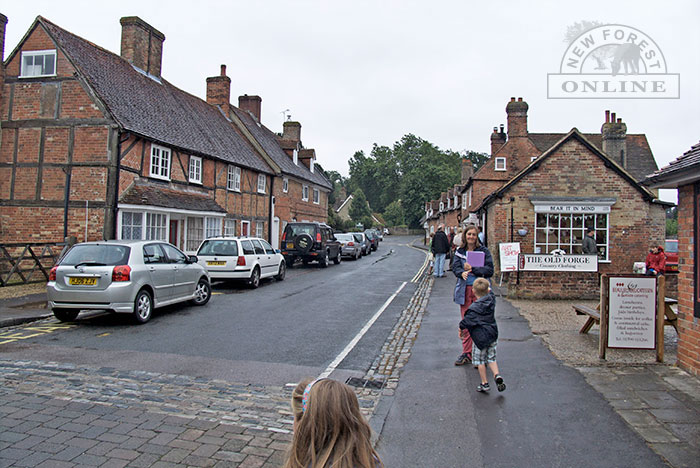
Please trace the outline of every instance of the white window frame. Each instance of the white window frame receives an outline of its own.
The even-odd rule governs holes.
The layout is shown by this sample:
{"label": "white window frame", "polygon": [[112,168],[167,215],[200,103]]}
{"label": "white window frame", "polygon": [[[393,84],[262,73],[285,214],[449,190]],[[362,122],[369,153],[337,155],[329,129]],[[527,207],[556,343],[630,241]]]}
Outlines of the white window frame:
{"label": "white window frame", "polygon": [[[29,78],[57,76],[57,54],[55,49],[52,50],[24,51],[21,54],[21,70],[19,78]],[[49,56],[48,55],[53,56],[53,73],[43,74],[28,74],[25,65],[25,57]],[[36,68],[36,65],[32,66]]]}
{"label": "white window frame", "polygon": [[260,193],[266,193],[266,178],[265,174],[259,174],[258,177],[257,188],[257,192]]}
{"label": "white window frame", "polygon": [[241,236],[250,236],[250,221],[245,220],[241,220]]}
{"label": "white window frame", "polygon": [[298,165],[298,151],[299,150],[295,149],[293,151],[293,161],[295,165]]}
{"label": "white window frame", "polygon": [[439,206],[439,210],[440,212],[444,211],[444,203],[442,202],[440,202]]}
{"label": "white window frame", "polygon": [[[120,211],[120,226],[119,233],[120,239],[128,240],[132,239],[136,240],[140,240],[143,238],[144,228],[144,212],[140,211],[135,211],[128,210],[124,211]],[[128,214],[130,219],[130,223],[125,223],[124,214]],[[134,229],[139,229],[139,236],[134,236]],[[138,223],[134,222],[138,216]],[[125,234],[129,234],[126,237]]]}
{"label": "white window frame", "polygon": [[221,218],[217,217],[205,217],[204,224],[204,239],[221,236],[221,226],[222,228]]}
{"label": "white window frame", "polygon": [[172,158],[172,153],[170,149],[156,144],[151,144],[149,176],[157,179],[170,180],[170,166]]}
{"label": "white window frame", "polygon": [[451,199],[449,196],[447,199],[447,210],[450,210],[451,208]]}
{"label": "white window frame", "polygon": [[532,156],[530,159],[531,162],[536,161],[534,160],[538,159],[538,156]]}
{"label": "white window frame", "polygon": [[202,184],[202,158],[195,156],[190,156],[189,163],[189,182],[193,183]]}
{"label": "white window frame", "polygon": [[169,216],[165,213],[146,212],[146,219],[144,233],[144,239],[149,240],[153,240],[166,241],[168,234],[168,221]]}
{"label": "white window frame", "polygon": [[302,194],[302,200],[304,201],[308,201],[309,199],[309,186],[307,185],[303,185]]}
{"label": "white window frame", "polygon": [[227,237],[235,237],[236,235],[236,219],[228,218],[227,217],[224,221],[224,236]]}
{"label": "white window frame", "polygon": [[227,190],[241,192],[241,168],[233,165],[229,165],[227,175]]}
{"label": "white window frame", "polygon": [[472,192],[473,186],[470,186],[468,193],[468,206],[471,206],[472,204]]}
{"label": "white window frame", "polygon": [[315,165],[315,160],[316,159],[312,158],[310,160],[310,170],[313,174],[314,171]]}
{"label": "white window frame", "polygon": [[262,238],[263,238],[264,232],[264,222],[260,221],[257,221],[255,225],[255,237]]}
{"label": "white window frame", "polygon": [[320,190],[316,188],[314,188],[313,191],[313,203],[316,204],[320,204]]}
{"label": "white window frame", "polygon": [[[201,243],[205,238],[205,222],[203,216],[186,216],[186,230],[185,251],[196,251]],[[201,228],[199,224],[201,221]]]}
{"label": "white window frame", "polygon": [[[506,171],[506,158],[504,157],[496,157],[495,161],[494,170],[497,171]],[[499,167],[499,163],[502,163],[502,167]]]}
{"label": "white window frame", "polygon": [[454,199],[453,203],[455,208],[459,208],[459,199],[457,195],[454,195]]}
{"label": "white window frame", "polygon": [[[595,231],[595,236],[597,240],[600,234],[604,235],[605,243],[596,243],[596,248],[604,247],[605,255],[599,258],[599,262],[609,262],[610,243],[609,232],[610,213],[603,212],[582,214],[578,213],[544,212],[535,212],[535,221],[534,252],[546,254],[556,249],[562,249],[570,255],[576,247],[581,247],[588,228],[593,227]],[[561,243],[562,231],[569,231],[568,237],[569,242],[565,244]],[[582,217],[580,227],[574,227],[575,217]],[[567,226],[562,227],[562,218],[571,218]],[[581,242],[575,242],[574,233],[576,232]],[[545,223],[538,223],[538,218],[545,219]]]}
{"label": "white window frame", "polygon": [[289,180],[288,178],[284,178],[283,181],[283,193],[288,193],[289,184]]}

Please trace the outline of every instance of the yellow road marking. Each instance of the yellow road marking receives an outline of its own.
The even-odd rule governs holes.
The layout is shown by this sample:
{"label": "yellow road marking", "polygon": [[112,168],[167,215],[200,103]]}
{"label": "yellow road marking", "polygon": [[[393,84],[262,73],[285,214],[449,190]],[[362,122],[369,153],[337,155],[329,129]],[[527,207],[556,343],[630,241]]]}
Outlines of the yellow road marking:
{"label": "yellow road marking", "polygon": [[6,344],[21,340],[47,335],[56,331],[67,330],[75,327],[75,325],[65,324],[46,324],[48,325],[29,326],[9,332],[0,333],[0,344]]}
{"label": "yellow road marking", "polygon": [[110,332],[107,332],[97,335],[97,337],[103,337],[111,335],[111,333]]}

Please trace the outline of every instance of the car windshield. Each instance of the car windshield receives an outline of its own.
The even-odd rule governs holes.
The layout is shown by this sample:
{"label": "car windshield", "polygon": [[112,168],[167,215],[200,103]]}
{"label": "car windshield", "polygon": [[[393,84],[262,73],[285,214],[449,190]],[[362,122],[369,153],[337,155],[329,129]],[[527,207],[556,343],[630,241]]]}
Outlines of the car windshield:
{"label": "car windshield", "polygon": [[669,240],[665,240],[665,251],[668,253],[677,253],[678,251],[678,242],[674,240],[673,241]]}
{"label": "car windshield", "polygon": [[288,235],[294,237],[303,234],[308,234],[313,237],[315,237],[316,225],[312,224],[288,224],[285,229]]}
{"label": "car windshield", "polygon": [[233,256],[238,256],[238,246],[236,241],[232,240],[222,240],[205,240],[200,247],[196,255]]}
{"label": "car windshield", "polygon": [[335,236],[338,240],[346,242],[355,240],[352,234],[340,233],[336,233]]}
{"label": "car windshield", "polygon": [[78,244],[73,247],[60,262],[61,265],[73,266],[80,265],[110,266],[127,264],[130,252],[130,247],[119,245],[91,244]]}

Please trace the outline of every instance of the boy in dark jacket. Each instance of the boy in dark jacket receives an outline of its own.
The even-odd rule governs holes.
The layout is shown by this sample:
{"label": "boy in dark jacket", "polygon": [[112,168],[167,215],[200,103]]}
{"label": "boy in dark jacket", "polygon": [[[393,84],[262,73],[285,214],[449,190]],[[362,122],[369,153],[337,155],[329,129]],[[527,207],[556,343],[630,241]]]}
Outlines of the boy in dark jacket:
{"label": "boy in dark jacket", "polygon": [[503,392],[506,387],[503,377],[500,376],[496,359],[496,350],[498,334],[498,330],[495,318],[495,297],[490,290],[488,279],[478,278],[473,283],[472,290],[477,300],[470,305],[459,325],[460,330],[467,328],[473,340],[472,355],[472,363],[478,367],[481,383],[477,388],[477,392],[488,392],[490,388],[487,377],[486,364],[493,373],[498,392]]}

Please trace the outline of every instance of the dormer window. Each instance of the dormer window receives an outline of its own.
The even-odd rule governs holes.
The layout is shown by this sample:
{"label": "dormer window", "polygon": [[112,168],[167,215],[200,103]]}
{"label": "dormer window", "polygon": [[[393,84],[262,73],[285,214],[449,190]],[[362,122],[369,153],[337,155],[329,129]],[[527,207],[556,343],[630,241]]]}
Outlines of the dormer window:
{"label": "dormer window", "polygon": [[495,171],[505,171],[506,169],[506,158],[504,157],[497,157],[495,161]]}
{"label": "dormer window", "polygon": [[56,76],[56,50],[43,50],[41,51],[32,51],[22,52],[21,57],[21,78],[37,77]]}
{"label": "dormer window", "polygon": [[293,161],[295,165],[298,165],[298,151],[299,150],[295,149],[293,151]]}
{"label": "dormer window", "polygon": [[455,195],[454,198],[454,206],[455,208],[459,208],[459,200],[457,195]]}
{"label": "dormer window", "polygon": [[462,195],[462,205],[463,207],[467,207],[467,195],[466,193]]}
{"label": "dormer window", "polygon": [[310,160],[310,170],[313,174],[315,165],[315,160],[316,159],[312,158]]}
{"label": "dormer window", "polygon": [[447,208],[448,210],[451,209],[451,200],[449,197],[447,200]]}
{"label": "dormer window", "polygon": [[442,211],[444,211],[444,203],[442,202],[440,202],[439,206],[439,210]]}

